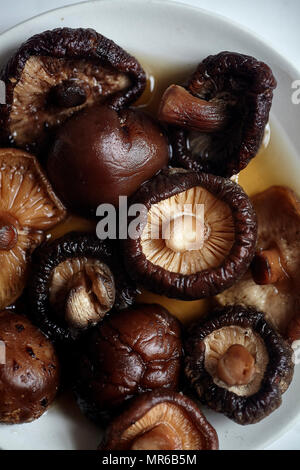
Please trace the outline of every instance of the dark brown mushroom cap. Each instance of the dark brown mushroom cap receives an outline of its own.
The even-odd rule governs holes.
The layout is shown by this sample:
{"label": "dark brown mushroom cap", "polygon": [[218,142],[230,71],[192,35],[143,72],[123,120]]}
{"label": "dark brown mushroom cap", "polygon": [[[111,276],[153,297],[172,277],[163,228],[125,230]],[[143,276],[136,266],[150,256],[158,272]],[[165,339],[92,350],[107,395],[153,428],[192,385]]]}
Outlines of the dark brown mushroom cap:
{"label": "dark brown mushroom cap", "polygon": [[48,408],[56,396],[59,384],[59,364],[54,348],[48,339],[25,317],[6,310],[0,313],[0,339],[5,345],[6,359],[5,364],[0,364],[0,422],[11,423],[20,423],[32,421],[42,415]]}
{"label": "dark brown mushroom cap", "polygon": [[182,356],[181,331],[179,321],[160,305],[141,305],[119,312],[116,312],[108,316],[86,335],[80,347],[81,352],[75,372],[75,392],[82,410],[94,420],[101,420],[103,411],[113,412],[127,400],[140,393],[154,389],[177,389]]}
{"label": "dark brown mushroom cap", "polygon": [[[123,242],[125,265],[131,277],[148,290],[171,297],[186,300],[192,300],[212,296],[230,286],[246,272],[254,254],[257,230],[256,225],[256,217],[249,199],[240,186],[229,180],[217,176],[201,173],[191,172],[176,169],[164,171],[142,186],[132,198],[131,203],[143,204],[149,212],[152,205],[195,187],[201,186],[217,199],[227,204],[231,211],[234,227],[234,240],[231,248],[221,265],[190,274],[182,274],[178,272],[171,272],[149,261],[144,253],[140,236],[136,239],[129,238]],[[138,230],[141,235],[147,221],[145,219]]]}
{"label": "dark brown mushroom cap", "polygon": [[[185,372],[186,376],[197,393],[201,401],[213,409],[224,414],[239,424],[253,424],[263,419],[279,407],[282,401],[281,397],[288,387],[293,377],[294,366],[292,360],[292,350],[288,344],[280,335],[276,333],[264,319],[264,315],[253,308],[247,308],[240,306],[229,306],[222,309],[215,310],[209,320],[191,326],[186,335],[185,342],[186,357],[185,362]],[[239,395],[216,384],[212,377],[205,368],[205,338],[216,330],[232,325],[250,329],[262,339],[268,354],[268,362],[258,391],[252,395],[246,396]]]}
{"label": "dark brown mushroom cap", "polygon": [[[183,447],[181,450],[217,450],[219,446],[217,433],[207,420],[195,403],[186,396],[181,393],[176,393],[168,391],[157,390],[149,393],[145,393],[131,401],[128,408],[117,418],[110,424],[105,433],[105,435],[98,449],[101,450],[127,450],[131,440],[122,441],[122,437],[128,429],[142,418],[155,407],[162,404],[174,406],[183,411],[186,420],[192,424],[195,433],[201,443],[197,449]],[[181,432],[184,434],[185,430],[182,426]],[[189,436],[194,438],[196,436]]]}
{"label": "dark brown mushroom cap", "polygon": [[75,328],[71,328],[64,320],[56,315],[50,302],[50,294],[49,289],[52,275],[56,267],[67,260],[77,259],[82,257],[90,259],[100,260],[109,267],[113,275],[116,293],[115,297],[114,306],[117,310],[125,308],[133,303],[137,291],[134,285],[128,278],[120,262],[116,248],[111,244],[106,241],[101,241],[94,235],[90,233],[71,232],[62,237],[57,239],[52,242],[45,243],[34,253],[33,260],[33,270],[28,289],[28,296],[31,307],[31,314],[34,321],[42,330],[45,334],[55,341],[69,342],[77,338],[81,331]]}
{"label": "dark brown mushroom cap", "polygon": [[[26,147],[34,144],[43,137],[47,126],[60,123],[73,113],[87,105],[106,99],[108,104],[116,109],[126,106],[138,98],[142,93],[146,85],[146,76],[138,61],[111,40],[103,36],[92,29],[84,29],[58,28],[35,35],[24,42],[12,57],[1,74],[1,79],[6,83],[6,104],[0,106],[1,142],[13,142],[18,146]],[[90,104],[88,98],[83,104],[81,94],[79,101],[72,96],[64,100],[67,110],[56,106],[50,108],[49,115],[53,116],[53,124],[47,117],[47,113],[40,114],[34,133],[34,138],[30,139],[32,129],[25,132],[23,139],[19,143],[11,126],[11,112],[14,106],[15,90],[21,79],[26,63],[34,57],[38,57],[46,61],[45,66],[38,64],[33,76],[35,77],[44,72],[48,76],[44,79],[45,93],[41,93],[38,104],[41,108],[46,105],[51,88],[66,81],[79,80],[88,95],[93,95]],[[63,60],[70,61],[70,69],[68,73],[61,73],[56,82],[51,80],[59,71]],[[91,84],[83,78],[88,66],[95,67],[94,73],[90,74]],[[34,90],[34,78],[31,78],[32,92],[35,100],[39,95],[39,90]],[[34,109],[28,105],[27,110],[30,115],[34,115]],[[47,58],[52,58],[57,60],[52,67]],[[80,61],[83,61],[83,71],[79,70]],[[121,76],[123,84],[119,86],[118,81]],[[22,97],[18,97],[22,106]],[[28,115],[28,123],[32,126]],[[99,77],[99,85],[96,78]]]}
{"label": "dark brown mushroom cap", "polygon": [[180,166],[185,168],[229,177],[241,171],[258,152],[263,138],[265,127],[268,121],[274,90],[277,84],[269,66],[250,56],[231,52],[222,52],[216,55],[211,55],[201,62],[188,82],[187,89],[192,95],[207,100],[227,101],[229,111],[232,115],[232,120],[225,130],[209,134],[197,132],[189,135],[186,130],[173,128],[172,133],[172,140],[174,152],[174,166]]}

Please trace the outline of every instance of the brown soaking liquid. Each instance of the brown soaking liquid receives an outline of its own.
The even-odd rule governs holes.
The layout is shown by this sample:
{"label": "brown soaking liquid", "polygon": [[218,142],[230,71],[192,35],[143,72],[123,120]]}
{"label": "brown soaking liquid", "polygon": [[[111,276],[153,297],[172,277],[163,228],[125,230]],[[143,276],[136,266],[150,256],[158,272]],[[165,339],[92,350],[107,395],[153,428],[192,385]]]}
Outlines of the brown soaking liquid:
{"label": "brown soaking liquid", "polygon": [[[295,151],[291,146],[284,133],[274,119],[270,119],[270,140],[266,148],[263,144],[257,156],[251,162],[239,175],[239,183],[250,196],[273,185],[284,185],[290,187],[300,195],[300,161]],[[145,58],[139,60],[147,74],[147,87],[141,98],[135,104],[138,108],[156,117],[159,103],[164,90],[172,83],[183,84],[188,76],[194,71],[195,65],[184,67],[160,61],[154,58]],[[185,301],[170,299],[148,292],[144,291],[138,297],[137,302],[158,303],[165,307],[183,322],[187,323],[206,314],[209,310],[211,303],[209,299],[193,301]],[[93,222],[71,216],[66,221],[55,228],[51,233],[56,237],[72,230],[87,230],[94,231],[95,226]]]}

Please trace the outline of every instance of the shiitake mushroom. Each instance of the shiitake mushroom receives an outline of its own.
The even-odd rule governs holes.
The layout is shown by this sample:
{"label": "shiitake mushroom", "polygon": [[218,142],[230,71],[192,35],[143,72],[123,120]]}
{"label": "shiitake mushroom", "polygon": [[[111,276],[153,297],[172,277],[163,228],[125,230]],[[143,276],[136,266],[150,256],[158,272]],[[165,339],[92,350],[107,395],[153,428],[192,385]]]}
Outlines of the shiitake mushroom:
{"label": "shiitake mushroom", "polygon": [[56,341],[63,342],[73,341],[86,329],[101,321],[107,312],[113,308],[122,309],[133,303],[137,291],[133,283],[129,280],[118,258],[118,254],[114,247],[106,241],[101,241],[93,233],[73,232],[50,242],[46,242],[34,254],[33,259],[32,274],[28,289],[28,297],[31,308],[31,314],[34,321],[49,337]]}
{"label": "shiitake mushroom", "polygon": [[0,363],[0,422],[13,424],[29,422],[41,416],[49,407],[53,401],[58,391],[60,370],[58,359],[53,346],[49,340],[24,316],[6,310],[0,312],[0,340],[4,343],[5,357],[4,363]]}
{"label": "shiitake mushroom", "polygon": [[108,426],[98,450],[214,450],[218,449],[218,437],[215,430],[206,419],[196,404],[189,398],[181,393],[176,393],[168,391],[157,390],[149,393],[145,393],[131,401],[127,409]]}
{"label": "shiitake mushroom", "polygon": [[95,421],[103,421],[111,414],[115,414],[129,399],[143,392],[156,389],[176,390],[178,386],[182,356],[181,329],[178,320],[174,317],[164,308],[159,305],[151,304],[145,305],[141,304],[120,312],[115,312],[105,317],[104,320],[86,334],[78,348],[79,353],[74,369],[74,390],[82,411]]}
{"label": "shiitake mushroom", "polygon": [[131,109],[125,109],[117,111],[103,105],[85,109],[71,118],[59,128],[49,154],[47,162],[48,175],[57,192],[68,207],[75,211],[83,213],[92,212],[95,216],[98,205],[102,203],[119,204],[119,196],[131,196],[144,181],[148,180],[162,168],[168,165],[169,149],[167,141],[162,131],[153,119],[140,111]]}
{"label": "shiitake mushroom", "polygon": [[217,296],[216,300],[219,305],[224,305],[236,303],[253,306],[264,312],[267,321],[284,336],[290,336],[296,339],[296,335],[291,333],[293,321],[299,314],[300,290],[299,268],[300,264],[300,240],[299,236],[300,224],[300,199],[290,188],[279,186],[272,186],[266,190],[256,194],[251,199],[257,216],[258,230],[256,253],[249,269],[242,279],[227,290]]}
{"label": "shiitake mushroom", "polygon": [[58,28],[35,35],[24,42],[11,58],[0,76],[6,87],[6,104],[0,106],[0,115],[1,127],[0,140],[2,144],[12,143],[18,147],[33,149],[44,143],[49,129],[60,124],[73,114],[96,103],[106,102],[114,108],[118,109],[131,103],[140,96],[146,86],[146,75],[137,60],[112,41],[91,29]]}
{"label": "shiitake mushroom", "polygon": [[66,217],[66,209],[56,195],[35,157],[23,151],[11,148],[0,148],[0,155],[0,263],[1,267],[0,282],[0,310],[16,301],[23,291],[28,277],[32,252],[45,239],[45,231],[52,228]]}
{"label": "shiitake mushroom", "polygon": [[131,200],[132,204],[143,204],[147,210],[143,216],[135,237],[124,241],[123,246],[125,265],[131,277],[142,286],[151,291],[171,297],[186,300],[198,299],[214,295],[230,286],[245,273],[254,255],[256,238],[256,217],[248,197],[238,185],[231,181],[217,176],[178,169],[171,169],[162,172],[140,188]]}
{"label": "shiitake mushroom", "polygon": [[263,313],[259,312],[253,308],[235,305],[213,311],[207,320],[192,325],[187,332],[185,339],[185,376],[198,395],[200,400],[213,409],[224,414],[239,424],[253,424],[263,419],[279,407],[282,401],[282,395],[287,389],[293,377],[294,365],[292,360],[293,351],[286,341],[265,321]]}
{"label": "shiitake mushroom", "polygon": [[273,91],[276,87],[276,81],[269,66],[253,57],[233,52],[222,52],[216,55],[212,55],[203,60],[189,79],[186,88],[174,84],[168,88],[163,96],[158,115],[159,119],[171,125],[170,131],[174,156],[173,165],[191,170],[202,171],[228,177],[241,171],[257,153],[262,142],[266,125],[268,121],[273,95]]}

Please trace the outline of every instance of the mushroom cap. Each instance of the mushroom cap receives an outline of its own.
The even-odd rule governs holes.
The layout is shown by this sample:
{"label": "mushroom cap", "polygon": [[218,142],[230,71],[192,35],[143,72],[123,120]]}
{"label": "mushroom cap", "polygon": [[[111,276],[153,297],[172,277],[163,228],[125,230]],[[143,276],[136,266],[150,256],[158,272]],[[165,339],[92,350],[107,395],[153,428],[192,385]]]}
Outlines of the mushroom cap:
{"label": "mushroom cap", "polygon": [[24,316],[5,310],[0,313],[0,340],[5,343],[6,359],[5,364],[0,364],[0,422],[11,423],[22,423],[31,421],[42,415],[48,408],[56,396],[59,384],[59,363],[53,346],[47,338]]}
{"label": "mushroom cap", "polygon": [[[229,287],[245,273],[254,255],[256,236],[256,217],[248,197],[238,185],[231,181],[212,175],[177,169],[170,169],[162,172],[140,188],[130,202],[143,204],[147,210],[139,229],[138,237],[126,239],[123,243],[125,265],[131,277],[147,289],[156,293],[184,300],[192,300],[211,296]],[[176,253],[165,247],[165,241],[160,233],[156,239],[152,235],[152,227],[156,222],[152,211],[159,207],[159,224],[173,214],[169,207],[176,209],[176,201],[184,207],[185,203],[191,204],[194,210],[196,203],[204,206],[204,242],[202,247],[181,253]],[[167,207],[166,214],[160,210],[162,204]]]}
{"label": "mushroom cap", "polygon": [[191,132],[178,128],[171,129],[173,150],[174,150],[174,165],[197,171],[202,171],[228,177],[240,172],[258,152],[264,135],[264,130],[268,120],[276,81],[270,68],[266,64],[246,55],[226,51],[208,57],[202,61],[188,81],[187,90],[196,97],[210,101],[224,102],[228,104],[228,109],[232,116],[231,123],[222,131],[209,134],[202,132]]}
{"label": "mushroom cap", "polygon": [[300,280],[299,276],[300,256],[300,240],[299,236],[300,224],[300,202],[295,193],[287,187],[273,186],[268,189],[256,195],[252,198],[253,205],[257,215],[258,229],[257,248],[258,252],[274,247],[278,250],[285,274],[284,278],[273,284],[261,285],[255,284],[250,269],[242,279],[228,290],[218,295],[216,299],[219,304],[223,305],[236,303],[253,306],[264,312],[266,320],[275,328],[284,334],[289,323],[299,311],[300,293]]}
{"label": "mushroom cap", "polygon": [[103,105],[90,107],[73,116],[60,127],[50,148],[47,163],[47,173],[55,189],[67,206],[74,211],[86,214],[90,212],[94,215],[99,205],[103,203],[112,204],[118,207],[120,196],[131,196],[144,181],[148,180],[162,168],[167,166],[169,158],[169,149],[167,140],[162,130],[152,118],[139,110],[125,109],[118,111]]}
{"label": "mushroom cap", "polygon": [[[72,114],[86,106],[105,100],[113,107],[118,108],[128,105],[140,96],[146,85],[145,73],[137,60],[112,41],[91,29],[83,29],[59,28],[35,35],[24,42],[10,60],[0,76],[6,86],[6,104],[0,106],[1,133],[0,142],[14,142],[17,146],[26,148],[34,146],[44,139],[46,134],[46,127],[52,127],[59,124]],[[83,92],[86,98],[84,102],[68,103],[68,99],[58,105],[51,101],[51,93],[56,86],[66,83],[71,86],[72,93],[76,95],[76,87]],[[71,83],[75,82],[75,90]]]}
{"label": "mushroom cap", "polygon": [[3,148],[0,152],[0,189],[1,193],[0,206],[0,219],[1,225],[7,223],[15,229],[15,244],[8,249],[0,249],[1,276],[0,297],[0,310],[11,304],[21,295],[28,275],[28,267],[31,255],[34,250],[42,241],[44,237],[44,232],[54,226],[65,218],[66,212],[64,207],[55,194],[35,157],[23,151],[11,148],[7,149]]}
{"label": "mushroom cap", "polygon": [[109,315],[83,338],[75,372],[75,392],[80,406],[84,412],[94,420],[102,422],[104,414],[113,414],[129,399],[143,392],[155,389],[177,389],[182,358],[181,329],[178,320],[165,309],[159,305],[144,305],[140,304],[120,312],[115,312]]}
{"label": "mushroom cap", "polygon": [[60,238],[44,244],[34,253],[33,260],[32,274],[28,288],[29,292],[28,296],[31,307],[32,318],[45,334],[55,341],[64,342],[71,342],[82,333],[82,329],[72,328],[63,317],[58,315],[57,305],[51,303],[51,284],[57,280],[52,278],[56,273],[60,278],[57,268],[63,268],[63,264],[69,261],[65,267],[65,273],[61,273],[60,286],[52,286],[55,291],[68,286],[68,279],[64,279],[64,276],[69,277],[80,273],[82,266],[81,260],[87,260],[90,264],[94,260],[98,263],[106,265],[106,269],[113,277],[115,295],[114,308],[123,309],[132,304],[137,291],[134,285],[128,278],[119,260],[118,254],[111,243],[99,240],[95,234],[80,232],[71,232]]}
{"label": "mushroom cap", "polygon": [[[222,413],[239,424],[252,424],[262,420],[281,405],[281,395],[286,391],[293,377],[294,365],[292,360],[293,352],[288,344],[264,319],[264,315],[253,308],[236,305],[214,310],[208,320],[192,325],[187,332],[185,340],[185,375],[197,393],[201,401],[213,409]],[[251,382],[247,385],[229,387],[215,376],[216,361],[231,344],[241,344],[255,357],[257,370]]]}
{"label": "mushroom cap", "polygon": [[[191,399],[181,393],[177,393],[168,391],[157,390],[151,392],[145,393],[131,401],[127,409],[110,424],[98,449],[101,450],[126,450],[130,449],[130,445],[140,434],[155,430],[155,425],[159,426],[165,424],[165,433],[164,438],[167,438],[168,433],[175,434],[179,441],[176,450],[217,450],[219,446],[217,433],[207,420],[198,407]],[[146,448],[151,450],[151,447]]]}

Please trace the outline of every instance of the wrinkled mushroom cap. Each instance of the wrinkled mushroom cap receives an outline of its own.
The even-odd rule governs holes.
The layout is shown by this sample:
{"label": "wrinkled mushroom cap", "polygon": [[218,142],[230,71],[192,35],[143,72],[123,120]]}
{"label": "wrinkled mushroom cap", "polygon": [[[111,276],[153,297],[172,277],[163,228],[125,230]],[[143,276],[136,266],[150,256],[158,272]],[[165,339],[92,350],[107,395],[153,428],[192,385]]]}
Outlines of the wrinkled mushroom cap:
{"label": "wrinkled mushroom cap", "polygon": [[171,131],[174,154],[174,164],[188,169],[206,172],[228,177],[241,171],[257,153],[261,145],[272,102],[273,91],[276,86],[276,81],[271,70],[266,64],[246,55],[230,52],[222,52],[216,55],[209,56],[200,63],[188,82],[187,89],[194,96],[210,103],[223,104],[231,118],[225,129],[211,133],[175,128]]}
{"label": "wrinkled mushroom cap", "polygon": [[75,388],[79,403],[83,411],[97,421],[101,420],[103,412],[113,413],[128,400],[139,394],[150,390],[159,389],[177,390],[182,356],[181,331],[179,322],[165,309],[159,305],[138,305],[120,312],[111,313],[85,337],[81,347],[76,372],[76,381]]}
{"label": "wrinkled mushroom cap", "polygon": [[128,238],[124,243],[124,259],[130,275],[145,288],[156,293],[185,300],[191,300],[207,297],[225,289],[244,273],[253,256],[256,236],[256,219],[248,198],[238,185],[233,182],[216,176],[177,169],[170,169],[162,172],[140,188],[130,202],[143,204],[147,208],[136,238]]}
{"label": "wrinkled mushroom cap", "polygon": [[5,237],[1,237],[0,261],[1,267],[0,302],[1,309],[14,302],[20,295],[25,285],[31,252],[40,244],[44,237],[44,232],[54,226],[64,218],[66,213],[64,207],[54,193],[53,190],[37,162],[36,158],[22,151],[14,149],[0,149],[0,189],[1,193],[0,206],[0,221],[3,228],[1,235],[6,235],[5,226],[13,227],[14,233],[14,239],[12,245],[7,245],[8,249],[3,249],[6,243]]}
{"label": "wrinkled mushroom cap", "polygon": [[61,28],[35,35],[22,44],[7,65],[1,76],[6,85],[6,105],[0,105],[0,118],[2,122],[1,139],[5,142],[9,141],[20,147],[26,148],[33,145],[40,144],[46,135],[46,128],[58,125],[72,114],[87,106],[107,100],[114,106],[119,107],[129,103],[138,97],[142,93],[146,81],[144,71],[136,60],[113,42],[91,29],[82,29]]}
{"label": "wrinkled mushroom cap", "polygon": [[51,342],[25,316],[17,314],[8,310],[3,310],[0,314],[0,339],[5,345],[5,364],[0,364],[0,422],[15,424],[29,422],[39,417],[49,408],[57,393],[59,385],[60,368],[57,355]]}
{"label": "wrinkled mushroom cap", "polygon": [[300,257],[300,240],[299,236],[300,224],[300,204],[299,200],[293,191],[284,187],[274,186],[252,197],[253,205],[257,214],[258,230],[257,251],[267,250],[271,248],[278,250],[284,274],[282,278],[274,284],[259,285],[254,282],[250,269],[241,280],[228,290],[217,296],[216,301],[222,305],[238,303],[245,305],[252,305],[264,312],[266,319],[283,334],[294,316],[299,313],[300,291],[300,279],[299,275]]}
{"label": "wrinkled mushroom cap", "polygon": [[145,393],[131,402],[127,410],[110,424],[100,445],[98,450],[213,450],[218,449],[218,438],[215,430],[208,422],[200,410],[192,400],[182,394],[163,391],[157,391],[149,393]]}
{"label": "wrinkled mushroom cap", "polygon": [[[141,236],[141,244],[143,252],[150,262],[171,272],[187,275],[194,274],[209,268],[218,267],[228,255],[234,242],[235,228],[231,208],[223,201],[218,199],[205,188],[198,186],[161,201],[151,206],[148,215],[147,224]],[[170,237],[153,239],[153,232],[159,233],[164,232],[164,227],[169,233],[161,233]],[[206,212],[197,212],[197,205]],[[201,223],[204,216],[204,227]],[[199,235],[199,240],[197,243],[197,235]],[[187,210],[188,205],[192,206]]]}

